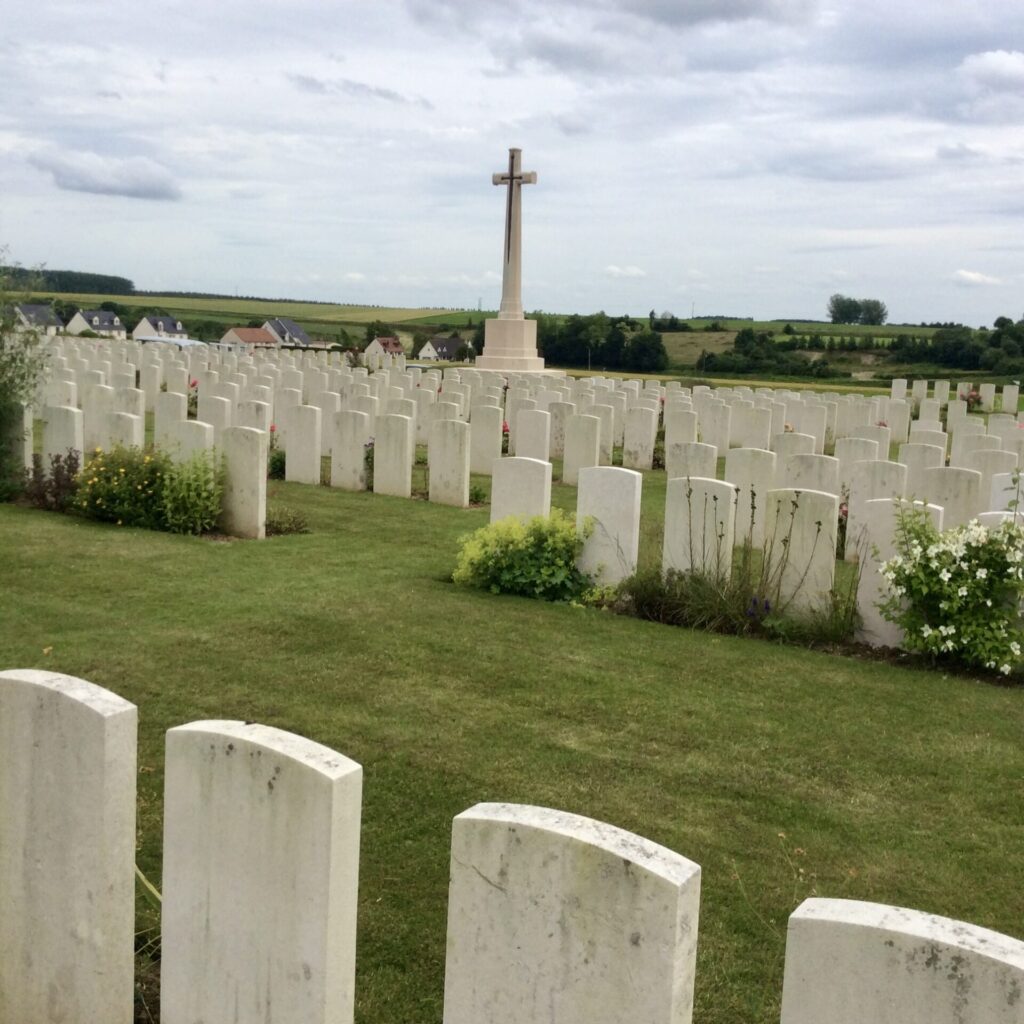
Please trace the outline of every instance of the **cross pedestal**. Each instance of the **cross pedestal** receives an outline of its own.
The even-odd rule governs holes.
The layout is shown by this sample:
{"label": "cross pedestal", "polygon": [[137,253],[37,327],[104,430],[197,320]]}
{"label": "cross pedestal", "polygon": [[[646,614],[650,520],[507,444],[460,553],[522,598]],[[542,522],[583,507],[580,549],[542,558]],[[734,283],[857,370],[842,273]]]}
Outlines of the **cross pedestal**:
{"label": "cross pedestal", "polygon": [[486,320],[484,350],[475,365],[480,369],[503,371],[540,371],[544,369],[544,359],[538,356],[536,342],[536,321],[524,319],[521,296],[521,185],[537,183],[536,172],[521,172],[521,150],[513,147],[509,152],[509,171],[492,175],[492,184],[507,186],[502,298],[498,318]]}

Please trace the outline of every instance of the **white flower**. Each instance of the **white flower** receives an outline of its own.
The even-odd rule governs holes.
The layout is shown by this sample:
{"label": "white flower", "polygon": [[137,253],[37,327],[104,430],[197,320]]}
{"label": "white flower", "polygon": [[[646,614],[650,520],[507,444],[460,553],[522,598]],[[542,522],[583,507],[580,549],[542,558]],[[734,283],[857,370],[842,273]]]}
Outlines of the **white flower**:
{"label": "white flower", "polygon": [[991,599],[986,599],[986,606],[988,607],[992,607],[992,603]]}
{"label": "white flower", "polygon": [[1019,657],[1021,652],[1020,644],[1016,641],[1012,641],[1010,644],[1011,651],[1015,657]]}
{"label": "white flower", "polygon": [[1005,663],[1000,667],[1000,671],[1005,675],[1009,675],[1011,671],[1011,667],[1009,663]]}
{"label": "white flower", "polygon": [[927,638],[931,635],[933,631],[931,627],[927,624],[922,627],[921,632],[923,637]]}
{"label": "white flower", "polygon": [[957,593],[959,597],[966,597],[968,593],[968,588],[965,586],[960,586]]}
{"label": "white flower", "polygon": [[983,568],[979,568],[976,572],[976,578],[981,579],[985,579],[987,576],[987,569]]}
{"label": "white flower", "polygon": [[940,572],[939,577],[942,582],[948,582],[951,578],[951,574],[948,569],[944,569]]}

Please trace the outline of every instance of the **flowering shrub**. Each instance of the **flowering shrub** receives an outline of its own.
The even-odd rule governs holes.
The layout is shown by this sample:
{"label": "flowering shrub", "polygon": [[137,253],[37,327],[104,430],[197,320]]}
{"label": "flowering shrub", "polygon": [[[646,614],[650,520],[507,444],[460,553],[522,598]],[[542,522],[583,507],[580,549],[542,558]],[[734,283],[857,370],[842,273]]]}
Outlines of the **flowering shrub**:
{"label": "flowering shrub", "polygon": [[187,418],[194,419],[198,417],[198,380],[194,378],[190,378],[187,399]]}
{"label": "flowering shrub", "polygon": [[550,516],[536,516],[525,523],[517,517],[512,516],[480,529],[464,538],[452,580],[456,583],[488,589],[494,593],[508,593],[554,601],[570,601],[582,598],[592,586],[592,580],[577,568],[576,559],[593,526],[588,522],[577,532],[575,521],[561,509],[553,509]]}
{"label": "flowering shrub", "polygon": [[173,532],[198,534],[212,530],[220,514],[223,485],[223,470],[210,453],[200,452],[185,462],[175,465],[166,453],[118,446],[108,451],[96,448],[90,456],[78,478],[79,486],[74,506],[87,517],[120,525]]}
{"label": "flowering shrub", "polygon": [[974,388],[965,395],[965,399],[969,412],[973,411],[979,407],[981,403],[981,399],[979,391]]}
{"label": "flowering shrub", "polygon": [[76,506],[88,517],[121,525],[163,529],[162,494],[163,479],[171,464],[170,458],[162,452],[144,452],[140,449],[118,446],[108,451],[97,448],[91,454],[80,475]]}
{"label": "flowering shrub", "polygon": [[889,585],[890,597],[879,606],[884,617],[905,631],[905,648],[1008,674],[1021,663],[1023,638],[1018,612],[1024,591],[1024,528],[1009,521],[990,531],[973,520],[967,525],[939,533],[922,511],[904,510],[897,528],[897,554],[879,568]]}
{"label": "flowering shrub", "polygon": [[502,455],[509,454],[510,429],[507,421],[502,421]]}

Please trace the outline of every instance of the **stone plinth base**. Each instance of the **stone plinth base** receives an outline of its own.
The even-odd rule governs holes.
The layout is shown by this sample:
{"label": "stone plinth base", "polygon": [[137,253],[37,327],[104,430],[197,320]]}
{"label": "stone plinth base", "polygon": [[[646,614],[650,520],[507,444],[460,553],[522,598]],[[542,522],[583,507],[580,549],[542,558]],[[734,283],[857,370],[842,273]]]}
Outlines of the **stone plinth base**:
{"label": "stone plinth base", "polygon": [[537,323],[533,320],[512,320],[490,319],[485,321],[485,344],[483,354],[476,359],[476,369],[509,372],[539,371],[544,369],[544,359],[537,354],[536,339]]}

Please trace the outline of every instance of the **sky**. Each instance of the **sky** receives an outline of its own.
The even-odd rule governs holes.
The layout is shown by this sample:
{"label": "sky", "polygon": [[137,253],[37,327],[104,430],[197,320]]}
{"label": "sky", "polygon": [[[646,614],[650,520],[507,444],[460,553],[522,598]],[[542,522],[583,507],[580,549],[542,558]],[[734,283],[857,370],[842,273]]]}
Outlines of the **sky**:
{"label": "sky", "polygon": [[323,0],[148,0],[3,0],[8,31],[0,34],[0,244],[18,264],[119,274],[144,289],[189,290],[383,305],[496,308],[500,299],[505,191],[490,184],[515,145],[539,182],[523,187],[523,305],[550,311],[826,319],[832,293],[882,299],[893,322],[958,321],[977,326],[1024,313],[1024,4],[1021,0]]}

